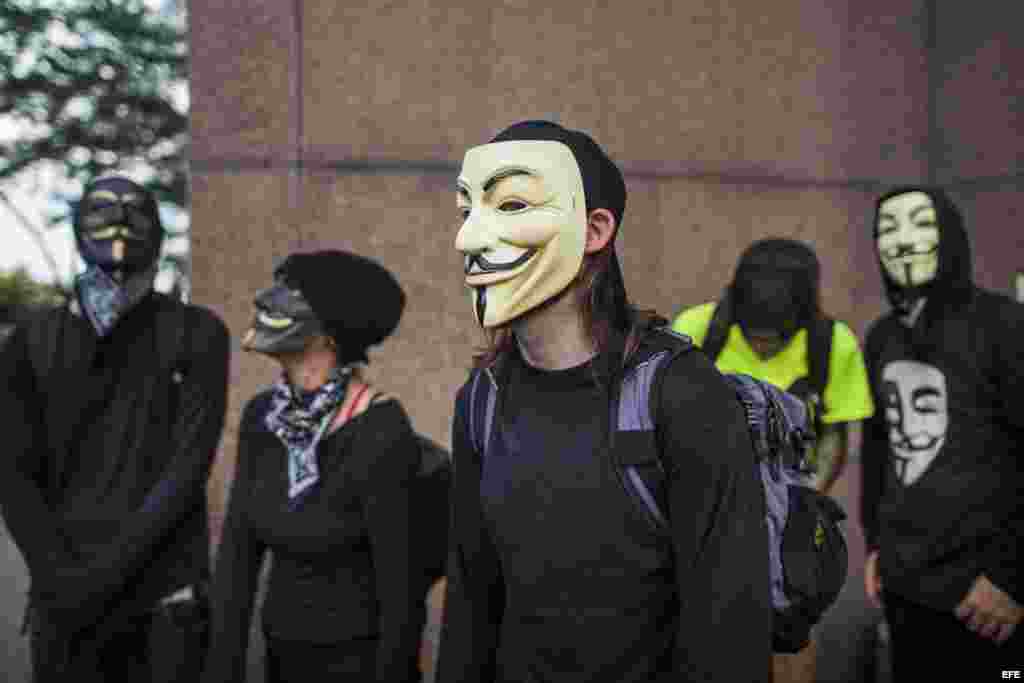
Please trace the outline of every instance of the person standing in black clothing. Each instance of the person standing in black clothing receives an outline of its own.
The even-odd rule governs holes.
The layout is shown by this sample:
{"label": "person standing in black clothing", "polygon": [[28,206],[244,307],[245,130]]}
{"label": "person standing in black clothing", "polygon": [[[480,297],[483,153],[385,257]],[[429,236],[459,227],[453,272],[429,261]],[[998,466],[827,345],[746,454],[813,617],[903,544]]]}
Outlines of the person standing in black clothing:
{"label": "person standing in black clothing", "polygon": [[201,669],[207,625],[205,603],[209,548],[205,486],[221,434],[225,410],[230,340],[224,324],[209,310],[168,298],[152,289],[163,233],[154,196],[129,179],[112,175],[89,183],[73,214],[76,243],[88,269],[76,279],[74,296],[67,306],[30,312],[18,325],[0,354],[0,410],[7,426],[0,466],[0,505],[11,534],[27,563],[31,579],[29,622],[35,683],[136,680],[193,682]]}
{"label": "person standing in black clothing", "polygon": [[313,683],[341,680],[396,683],[416,681],[418,650],[425,617],[423,574],[413,535],[412,493],[420,461],[419,444],[399,401],[375,393],[360,377],[358,365],[367,362],[366,350],[389,336],[398,324],[406,297],[394,277],[376,262],[347,252],[323,251],[290,255],[274,272],[275,284],[255,297],[256,316],[242,347],[271,357],[283,367],[282,379],[246,404],[239,432],[237,467],[216,563],[212,594],[213,624],[210,654],[203,679],[209,683],[245,681],[246,653],[258,573],[266,551],[272,551],[273,563],[262,615],[266,644],[267,683]]}
{"label": "person standing in black clothing", "polygon": [[872,324],[865,352],[877,412],[866,425],[862,456],[863,468],[862,513],[868,551],[865,579],[868,596],[885,610],[892,638],[893,672],[897,681],[918,678],[926,667],[947,673],[967,664],[978,679],[1001,663],[1017,669],[1024,661],[1024,637],[1019,626],[1024,610],[1024,468],[1021,461],[1024,429],[1024,305],[973,285],[968,239],[959,210],[941,189],[902,186],[879,198],[873,227],[885,288],[894,309]]}
{"label": "person standing in black clothing", "polygon": [[623,217],[627,190],[620,170],[588,135],[547,121],[514,124],[488,143],[467,151],[458,179],[458,205],[464,221],[454,244],[461,253],[474,311],[493,342],[477,362],[497,388],[494,434],[484,460],[470,432],[470,381],[457,394],[453,431],[454,470],[450,561],[438,676],[442,683],[540,682],[765,681],[770,677],[771,629],[765,501],[743,412],[733,390],[702,353],[684,353],[669,362],[650,408],[655,428],[634,436],[652,438],[675,468],[667,474],[668,534],[654,531],[622,486],[608,452],[610,386],[658,319],[629,305],[613,242]]}

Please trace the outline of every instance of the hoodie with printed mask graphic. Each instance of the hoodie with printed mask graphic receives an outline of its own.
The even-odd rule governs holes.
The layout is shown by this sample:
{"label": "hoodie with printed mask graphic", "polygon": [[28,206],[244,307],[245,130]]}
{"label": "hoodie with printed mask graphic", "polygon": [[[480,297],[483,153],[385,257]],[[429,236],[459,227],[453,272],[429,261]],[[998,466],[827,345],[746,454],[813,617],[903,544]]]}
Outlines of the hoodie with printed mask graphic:
{"label": "hoodie with printed mask graphic", "polygon": [[1021,566],[1024,488],[1021,442],[1024,432],[1024,414],[1018,409],[1024,399],[1024,307],[1005,296],[974,286],[968,238],[960,211],[940,189],[904,186],[883,195],[876,204],[873,229],[886,293],[894,309],[873,323],[866,341],[866,359],[877,413],[865,426],[861,460],[863,464],[862,519],[869,551],[878,550],[881,578],[886,590],[933,609],[952,610],[981,574],[1019,601],[1024,600],[1024,573]]}

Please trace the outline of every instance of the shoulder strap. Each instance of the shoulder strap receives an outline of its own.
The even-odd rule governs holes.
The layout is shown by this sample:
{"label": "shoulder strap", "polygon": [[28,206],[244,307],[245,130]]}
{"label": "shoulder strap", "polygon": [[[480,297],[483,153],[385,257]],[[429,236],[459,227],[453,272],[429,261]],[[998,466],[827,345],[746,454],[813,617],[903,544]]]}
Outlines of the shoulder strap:
{"label": "shoulder strap", "polygon": [[[663,496],[667,473],[674,469],[674,463],[662,452],[661,444],[656,437],[656,421],[664,370],[673,359],[696,348],[691,339],[668,328],[657,328],[646,339],[646,353],[623,374],[621,382],[612,387],[610,393],[610,431],[608,437],[608,447],[622,483],[635,502],[643,508],[648,519],[656,530],[662,531],[668,526],[667,515],[659,501]],[[616,447],[616,434],[623,432],[646,432],[651,436],[645,439],[647,453],[625,452]]]}
{"label": "shoulder strap", "polygon": [[482,461],[485,456],[485,452],[490,440],[492,430],[495,407],[496,392],[487,371],[483,369],[475,369],[473,373],[470,389],[469,418],[470,436],[474,449]]}
{"label": "shoulder strap", "polygon": [[[371,388],[366,384],[362,384],[357,390],[348,406],[341,424],[347,423],[354,415],[364,394]],[[371,404],[375,396],[372,396],[370,402]]]}
{"label": "shoulder strap", "polygon": [[[808,380],[811,389],[823,404],[825,392],[829,378],[831,353],[834,331],[835,320],[825,317],[815,321],[808,329]],[[826,407],[822,404],[820,412],[824,413]]]}
{"label": "shoulder strap", "polygon": [[732,323],[730,296],[727,292],[716,305],[703,343],[701,348],[714,363],[717,359],[727,342]]}

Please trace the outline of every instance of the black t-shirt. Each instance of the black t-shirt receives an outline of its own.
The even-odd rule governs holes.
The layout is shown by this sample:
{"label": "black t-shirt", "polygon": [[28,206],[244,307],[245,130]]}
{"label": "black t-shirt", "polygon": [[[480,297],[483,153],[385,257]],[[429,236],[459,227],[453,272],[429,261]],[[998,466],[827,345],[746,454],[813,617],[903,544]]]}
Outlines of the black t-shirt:
{"label": "black t-shirt", "polygon": [[[593,383],[588,365],[556,373],[528,368],[518,357],[506,357],[494,371],[500,415],[482,467],[468,431],[470,384],[459,391],[453,429],[453,540],[439,668],[440,682],[517,681],[616,683],[691,680],[716,681],[763,681],[769,679],[771,644],[767,534],[764,522],[764,498],[742,409],[732,389],[702,353],[683,353],[666,367],[659,403],[652,407],[658,446],[674,467],[666,482],[669,534],[658,539],[617,479],[605,446],[610,407],[606,391]],[[594,366],[607,367],[608,356],[600,356]]]}
{"label": "black t-shirt", "polygon": [[502,681],[579,680],[647,681],[666,665],[672,648],[677,598],[668,542],[656,536],[625,494],[605,445],[609,416],[607,392],[595,385],[590,364],[562,371],[539,371],[528,366],[516,357],[511,360],[497,444],[487,452],[481,485],[483,508],[501,560],[507,593],[499,659]]}

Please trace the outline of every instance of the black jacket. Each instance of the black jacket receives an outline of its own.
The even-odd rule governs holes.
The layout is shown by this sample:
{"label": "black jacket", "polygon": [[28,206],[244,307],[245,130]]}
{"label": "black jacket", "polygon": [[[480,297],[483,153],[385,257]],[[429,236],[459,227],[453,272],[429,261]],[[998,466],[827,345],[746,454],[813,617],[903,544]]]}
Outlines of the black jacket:
{"label": "black jacket", "polygon": [[[39,311],[20,324],[0,353],[0,410],[8,427],[0,460],[0,504],[8,527],[29,568],[32,605],[45,613],[45,621],[71,635],[146,609],[174,590],[207,579],[209,554],[205,486],[221,434],[225,410],[229,351],[228,333],[222,322],[208,310],[152,292],[123,317],[108,337],[99,339],[87,321],[67,308]],[[30,329],[51,324],[57,336],[47,377],[38,377]],[[170,337],[180,339],[179,354],[165,359],[159,351]]]}

